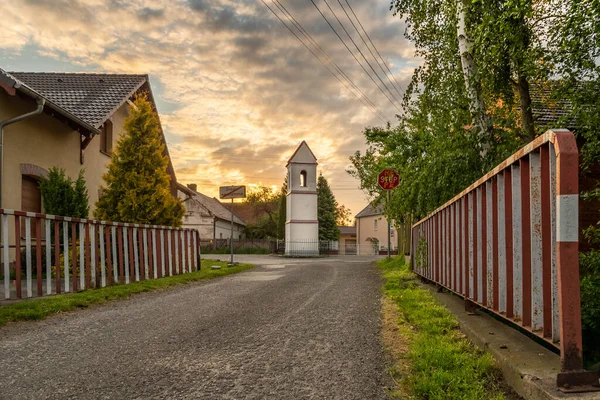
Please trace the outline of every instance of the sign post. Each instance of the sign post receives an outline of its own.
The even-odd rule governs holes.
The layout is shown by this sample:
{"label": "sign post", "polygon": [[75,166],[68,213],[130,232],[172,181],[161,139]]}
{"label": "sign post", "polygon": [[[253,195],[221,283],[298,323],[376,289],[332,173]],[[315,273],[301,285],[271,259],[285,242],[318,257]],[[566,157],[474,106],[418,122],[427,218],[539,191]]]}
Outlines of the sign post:
{"label": "sign post", "polygon": [[230,244],[230,263],[232,266],[234,261],[233,254],[233,238],[234,224],[233,201],[236,198],[246,198],[246,186],[224,186],[219,188],[220,199],[231,199],[231,221]]}
{"label": "sign post", "polygon": [[[400,181],[400,177],[396,171],[392,169],[385,169],[379,173],[378,178],[378,184],[382,189],[387,191],[387,203],[389,207],[390,201],[390,191],[397,187]],[[387,255],[389,259],[391,256],[391,220],[388,216],[388,238]]]}

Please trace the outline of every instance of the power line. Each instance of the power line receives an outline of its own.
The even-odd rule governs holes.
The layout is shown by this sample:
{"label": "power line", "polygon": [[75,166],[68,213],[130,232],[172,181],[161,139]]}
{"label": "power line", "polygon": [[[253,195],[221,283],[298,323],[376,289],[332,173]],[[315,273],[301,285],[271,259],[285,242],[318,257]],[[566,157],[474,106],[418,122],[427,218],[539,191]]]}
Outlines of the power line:
{"label": "power line", "polygon": [[[335,67],[354,88],[375,108],[377,109],[377,107],[358,87],[348,76],[344,71],[325,51],[302,26],[279,0],[273,0],[278,4],[278,7],[294,25],[298,30],[302,32],[305,37],[317,48],[324,54],[328,61],[332,63]],[[386,118],[385,115],[381,114]]]}
{"label": "power line", "polygon": [[[327,18],[313,0],[311,2],[338,38],[350,53],[363,70],[369,77],[377,87],[398,111],[401,112],[400,108],[394,102],[388,95],[379,85],[373,78],[349,47],[336,30]],[[331,8],[325,0],[327,5],[337,19],[337,17]],[[344,30],[346,30],[341,23],[338,18],[338,21]],[[375,75],[381,80],[377,74]],[[387,87],[384,83],[384,87],[388,88]],[[345,33],[349,36],[347,32]],[[359,49],[360,54],[362,54]],[[368,61],[366,62],[370,65]]]}
{"label": "power line", "polygon": [[301,42],[318,61],[327,68],[330,73],[348,90],[366,107],[374,114],[380,118],[384,124],[386,123],[385,119],[377,113],[377,109],[374,110],[366,103],[339,78],[338,75],[333,72],[330,67],[321,60],[315,53],[285,22],[265,1],[266,0],[261,0],[265,5],[280,21],[296,38],[297,40]]}
{"label": "power line", "polygon": [[[349,20],[362,41],[365,46],[369,51],[369,52],[373,58],[377,63],[380,69],[388,81],[402,99],[402,94],[398,88],[394,84],[391,80],[379,61],[365,40],[363,36],[359,30],[346,10],[341,1],[342,0],[337,0],[340,6]],[[359,21],[355,14],[354,15],[360,25],[360,19]],[[348,4],[347,0],[344,1]],[[373,46],[376,50],[374,44]]]}
{"label": "power line", "polygon": [[366,36],[379,57],[389,73],[392,77],[397,86],[397,88],[403,91],[400,85],[395,78],[395,77],[387,65],[387,64],[379,52],[368,34],[364,28],[362,24],[358,18],[348,0],[345,0],[346,3],[359,24],[359,25]]}
{"label": "power line", "polygon": [[[329,4],[327,0],[323,0],[335,18],[346,34],[360,54],[365,61],[381,83],[388,91],[390,95],[394,98],[399,105],[400,102],[384,81],[380,77],[371,64],[364,55],[362,51],[358,46],[344,26],[339,18],[332,8]],[[346,12],[344,8],[342,5],[342,9]],[[349,15],[346,13],[347,17]],[[353,22],[350,20],[351,24]]]}

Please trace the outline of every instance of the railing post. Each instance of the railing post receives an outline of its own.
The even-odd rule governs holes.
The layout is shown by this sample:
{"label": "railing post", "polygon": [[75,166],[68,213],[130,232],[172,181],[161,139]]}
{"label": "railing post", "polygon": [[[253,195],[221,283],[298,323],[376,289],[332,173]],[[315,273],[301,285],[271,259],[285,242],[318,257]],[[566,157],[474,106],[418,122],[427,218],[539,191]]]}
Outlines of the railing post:
{"label": "railing post", "polygon": [[561,364],[561,372],[557,377],[557,384],[562,391],[571,391],[574,386],[598,386],[598,372],[583,371],[580,298],[579,259],[579,235],[578,216],[579,199],[578,174],[578,151],[574,136],[569,131],[556,131],[555,136],[555,146],[557,157],[557,185],[556,189],[557,237],[557,251],[556,255],[558,270],[559,309]]}

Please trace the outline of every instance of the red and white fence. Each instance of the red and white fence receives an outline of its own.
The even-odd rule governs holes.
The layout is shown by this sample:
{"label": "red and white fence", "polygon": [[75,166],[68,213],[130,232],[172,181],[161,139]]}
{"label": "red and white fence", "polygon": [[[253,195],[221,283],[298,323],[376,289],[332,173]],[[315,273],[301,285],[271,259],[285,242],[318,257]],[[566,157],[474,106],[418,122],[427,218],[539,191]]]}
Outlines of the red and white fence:
{"label": "red and white fence", "polygon": [[101,287],[118,283],[123,284],[191,272],[200,268],[199,238],[196,230],[160,226],[110,222],[57,216],[4,209],[0,209],[0,227],[1,231],[0,258],[2,262],[4,282],[2,289],[5,299],[41,296]]}
{"label": "red and white fence", "polygon": [[559,385],[570,382],[567,372],[583,369],[579,280],[578,238],[578,151],[573,133],[565,130],[552,130],[547,132],[520,150],[424,219],[413,225],[412,262],[415,273],[464,297],[468,305],[483,307],[531,332],[560,349],[563,374],[559,374]]}

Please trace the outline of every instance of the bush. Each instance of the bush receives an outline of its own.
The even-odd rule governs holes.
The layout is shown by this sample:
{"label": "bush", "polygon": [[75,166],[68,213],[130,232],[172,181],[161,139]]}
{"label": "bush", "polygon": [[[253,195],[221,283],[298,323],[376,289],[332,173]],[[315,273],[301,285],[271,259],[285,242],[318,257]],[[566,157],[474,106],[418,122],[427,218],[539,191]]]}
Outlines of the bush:
{"label": "bush", "polygon": [[[597,337],[600,337],[600,251],[594,249],[588,252],[580,254],[580,266],[581,282],[580,286],[581,296],[581,306],[584,364],[589,367],[600,362],[600,342]],[[586,239],[595,245],[600,244],[600,229],[593,227],[589,227],[585,232]]]}
{"label": "bush", "polygon": [[64,169],[56,167],[50,167],[47,177],[42,177],[40,183],[40,190],[42,195],[45,214],[83,218],[88,218],[89,210],[89,202],[88,193],[83,175],[83,170],[80,171],[77,180],[73,181],[70,177],[66,176]]}

